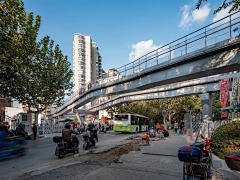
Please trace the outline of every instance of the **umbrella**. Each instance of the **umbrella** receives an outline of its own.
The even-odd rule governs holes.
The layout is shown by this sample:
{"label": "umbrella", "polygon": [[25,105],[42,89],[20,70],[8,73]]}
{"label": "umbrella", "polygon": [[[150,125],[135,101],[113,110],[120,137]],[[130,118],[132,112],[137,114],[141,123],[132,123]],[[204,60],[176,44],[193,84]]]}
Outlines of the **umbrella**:
{"label": "umbrella", "polygon": [[220,109],[220,112],[227,112],[232,113],[232,112],[236,113],[240,112],[240,104],[236,104],[238,105],[233,105],[223,108]]}
{"label": "umbrella", "polygon": [[71,122],[76,120],[69,118],[64,118],[66,119],[62,119],[57,122]]}

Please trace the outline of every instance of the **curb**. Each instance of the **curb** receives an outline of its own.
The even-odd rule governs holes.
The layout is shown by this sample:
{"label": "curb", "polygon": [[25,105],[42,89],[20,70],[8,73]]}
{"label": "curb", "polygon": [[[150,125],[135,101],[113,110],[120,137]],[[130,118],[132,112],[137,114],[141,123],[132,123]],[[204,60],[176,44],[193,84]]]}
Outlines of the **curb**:
{"label": "curb", "polygon": [[[230,180],[235,179],[240,179],[240,172],[236,171],[230,169],[225,162],[226,161],[219,158],[219,157],[213,154],[212,153],[213,157],[213,169],[223,176],[224,178],[224,176],[229,178]],[[215,161],[217,162],[214,162]]]}

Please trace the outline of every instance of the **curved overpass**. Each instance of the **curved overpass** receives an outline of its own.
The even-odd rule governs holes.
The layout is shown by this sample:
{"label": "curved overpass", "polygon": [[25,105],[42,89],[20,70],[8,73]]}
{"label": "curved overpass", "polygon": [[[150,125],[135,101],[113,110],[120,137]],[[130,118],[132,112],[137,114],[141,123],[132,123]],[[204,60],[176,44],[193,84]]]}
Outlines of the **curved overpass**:
{"label": "curved overpass", "polygon": [[[214,27],[215,31],[214,32],[206,31],[206,28],[214,25],[212,24],[170,43],[170,47],[160,55],[159,50],[153,51],[133,62],[131,67],[129,68],[129,64],[125,66],[125,71],[121,71],[122,67],[118,68],[118,71],[122,74],[128,72],[129,69],[133,72],[126,76],[119,76],[118,79],[112,81],[104,84],[98,84],[94,87],[80,95],[76,92],[71,100],[55,111],[55,113],[50,115],[52,117],[63,115],[71,112],[74,107],[76,109],[99,97],[112,95],[129,93],[149,89],[158,86],[181,82],[198,78],[224,73],[235,71],[240,68],[238,61],[240,57],[240,40],[237,36],[229,38],[229,33],[231,37],[231,28],[233,24],[229,26],[225,25],[220,29]],[[221,37],[218,33],[224,31],[230,27],[230,32],[228,33],[227,32],[228,38],[217,43],[214,43],[208,46],[210,39],[207,38],[211,36],[215,39]],[[188,51],[187,47],[192,48],[193,43],[198,41],[202,39],[206,46],[200,49],[198,44],[194,44],[197,48],[197,50],[190,52],[186,52]],[[158,61],[162,58],[165,58],[166,52],[170,60],[161,63]],[[240,15],[234,22],[235,25],[240,23]],[[154,66],[149,67],[149,62],[156,62]],[[181,54],[177,57],[177,50],[181,50]],[[196,36],[192,37],[195,32],[200,32]],[[205,30],[205,34],[199,31]],[[145,68],[141,68],[144,64]],[[139,71],[135,70],[139,67]],[[182,53],[184,49],[185,54]],[[222,34],[226,36],[226,33]],[[175,46],[171,45],[175,43]]]}
{"label": "curved overpass", "polygon": [[232,90],[231,89],[232,78],[239,77],[240,77],[240,73],[233,73],[235,74],[221,75],[223,76],[214,77],[202,80],[195,81],[189,82],[184,83],[173,86],[154,89],[123,94],[113,98],[109,100],[94,106],[88,109],[88,111],[97,111],[105,109],[114,106],[122,104],[127,102],[138,101],[146,100],[161,99],[175,97],[179,97],[183,96],[200,94],[209,93],[213,93],[218,92],[220,91],[219,86],[219,81],[226,78],[230,78],[230,89],[228,90]]}

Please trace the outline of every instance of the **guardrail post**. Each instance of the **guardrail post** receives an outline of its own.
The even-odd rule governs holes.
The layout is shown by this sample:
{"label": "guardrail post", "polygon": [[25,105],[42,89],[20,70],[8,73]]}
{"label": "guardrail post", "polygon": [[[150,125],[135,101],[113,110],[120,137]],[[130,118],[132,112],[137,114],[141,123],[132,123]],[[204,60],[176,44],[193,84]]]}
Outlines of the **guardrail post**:
{"label": "guardrail post", "polygon": [[171,60],[171,42],[169,45],[169,49],[170,53],[169,56],[169,60]]}
{"label": "guardrail post", "polygon": [[139,61],[139,73],[140,71],[140,59]]}
{"label": "guardrail post", "polygon": [[145,70],[147,67],[147,56],[144,58],[146,59],[145,62]]}
{"label": "guardrail post", "polygon": [[206,26],[205,29],[205,48],[207,45],[206,36],[207,38],[206,33]]}
{"label": "guardrail post", "polygon": [[125,77],[126,75],[126,64],[125,66]]}
{"label": "guardrail post", "polygon": [[117,70],[118,76],[118,80],[119,78],[119,67]]}
{"label": "guardrail post", "polygon": [[134,72],[134,60],[133,62],[133,74]]}
{"label": "guardrail post", "polygon": [[156,52],[157,63],[158,65],[158,48]]}
{"label": "guardrail post", "polygon": [[231,37],[231,15],[229,16],[230,20],[230,39]]}
{"label": "guardrail post", "polygon": [[187,37],[185,37],[185,54],[187,54]]}

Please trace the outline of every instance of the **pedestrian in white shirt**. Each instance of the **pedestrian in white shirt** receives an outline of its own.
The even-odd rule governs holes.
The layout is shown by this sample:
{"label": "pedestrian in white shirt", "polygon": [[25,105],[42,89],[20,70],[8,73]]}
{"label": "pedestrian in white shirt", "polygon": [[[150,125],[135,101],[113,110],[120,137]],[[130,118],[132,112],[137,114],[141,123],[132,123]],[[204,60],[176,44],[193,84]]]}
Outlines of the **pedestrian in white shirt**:
{"label": "pedestrian in white shirt", "polygon": [[176,121],[175,120],[174,127],[175,133],[177,133],[178,126],[178,122]]}

